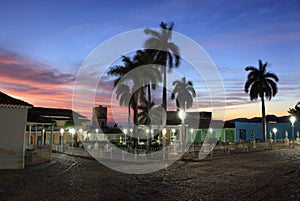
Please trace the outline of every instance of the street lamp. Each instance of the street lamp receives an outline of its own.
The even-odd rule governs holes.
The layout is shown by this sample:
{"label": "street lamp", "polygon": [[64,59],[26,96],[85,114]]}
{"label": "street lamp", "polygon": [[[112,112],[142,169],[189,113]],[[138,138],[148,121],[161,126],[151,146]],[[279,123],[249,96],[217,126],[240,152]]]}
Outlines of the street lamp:
{"label": "street lamp", "polygon": [[41,145],[43,146],[45,141],[45,129],[43,127],[42,132],[42,141]]}
{"label": "street lamp", "polygon": [[80,140],[83,141],[83,136],[82,135],[83,129],[81,127],[79,130]]}
{"label": "street lamp", "polygon": [[150,129],[148,128],[146,129],[147,141],[147,149],[149,149],[151,141],[151,139],[149,135],[150,131]]}
{"label": "street lamp", "polygon": [[60,129],[61,137],[61,152],[63,152],[63,139],[64,129],[62,128]]}
{"label": "street lamp", "polygon": [[179,110],[178,115],[181,120],[182,126],[180,139],[181,143],[184,143],[182,151],[183,149],[184,151],[185,145],[185,124],[184,119],[185,121],[186,114],[184,110]]}
{"label": "street lamp", "polygon": [[150,130],[151,136],[151,140],[154,140],[154,129],[152,129]]}
{"label": "street lamp", "polygon": [[190,129],[191,137],[191,141],[194,141],[194,129],[192,128]]}
{"label": "street lamp", "polygon": [[165,160],[165,151],[166,141],[166,137],[167,129],[165,128],[164,127],[162,131],[163,139],[163,160]]}
{"label": "street lamp", "polygon": [[99,129],[98,128],[95,130],[96,134],[96,142],[98,139],[98,135]]}
{"label": "street lamp", "polygon": [[184,110],[180,110],[178,113],[179,118],[183,121],[182,122],[183,124],[186,116],[186,114]]}
{"label": "street lamp", "polygon": [[175,135],[176,129],[174,128],[171,130],[172,134],[172,141],[175,142]]}
{"label": "street lamp", "polygon": [[76,129],[73,128],[69,129],[69,131],[72,136],[72,148],[74,144],[74,138],[75,130]]}
{"label": "street lamp", "polygon": [[194,146],[194,129],[192,128],[190,129],[191,137],[191,143],[193,146],[192,147],[194,152],[195,147]]}
{"label": "street lamp", "polygon": [[292,126],[291,124],[292,130],[292,148],[294,148],[294,124],[296,120],[296,117],[295,116],[291,116],[290,119]]}
{"label": "street lamp", "polygon": [[273,132],[275,136],[275,144],[276,142],[276,134],[278,130],[276,129],[278,128],[273,128]]}
{"label": "street lamp", "polygon": [[127,141],[126,143],[126,139],[127,129],[125,129],[127,128],[123,129],[124,137],[124,143],[122,143],[126,145]]}
{"label": "street lamp", "polygon": [[166,136],[167,130],[166,128],[163,128],[162,133],[163,134],[163,138],[167,137]]}

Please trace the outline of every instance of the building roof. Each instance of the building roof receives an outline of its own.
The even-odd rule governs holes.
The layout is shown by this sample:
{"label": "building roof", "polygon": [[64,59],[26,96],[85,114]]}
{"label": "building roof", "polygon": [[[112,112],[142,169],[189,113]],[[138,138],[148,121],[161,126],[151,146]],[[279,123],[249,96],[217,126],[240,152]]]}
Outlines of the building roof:
{"label": "building roof", "polygon": [[58,120],[62,120],[70,122],[73,124],[73,113],[75,118],[76,116],[76,120],[81,121],[88,121],[87,117],[80,115],[80,114],[69,109],[53,108],[33,107],[28,110],[28,121],[31,122],[53,122]]}
{"label": "building roof", "polygon": [[30,108],[34,106],[26,102],[12,97],[2,92],[0,92],[0,107],[17,108]]}
{"label": "building roof", "polygon": [[[191,127],[200,128],[207,128],[210,126],[212,119],[212,113],[210,112],[206,112],[200,111],[202,112],[186,112],[185,123],[191,126]],[[167,111],[167,120],[166,124],[169,125],[177,125],[181,124],[182,121],[181,120],[178,116],[178,111]]]}

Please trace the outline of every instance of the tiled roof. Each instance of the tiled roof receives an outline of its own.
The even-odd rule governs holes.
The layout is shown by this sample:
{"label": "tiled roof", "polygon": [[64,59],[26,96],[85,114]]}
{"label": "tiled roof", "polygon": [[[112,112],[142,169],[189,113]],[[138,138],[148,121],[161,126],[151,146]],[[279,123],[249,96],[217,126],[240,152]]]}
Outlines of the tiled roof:
{"label": "tiled roof", "polygon": [[0,107],[18,108],[30,108],[34,106],[26,102],[12,97],[4,93],[0,92]]}
{"label": "tiled roof", "polygon": [[73,115],[81,121],[88,121],[87,117],[80,115],[80,114],[69,109],[53,108],[33,107],[28,110],[28,116],[27,120],[30,122],[53,122],[57,120],[71,121],[73,125]]}

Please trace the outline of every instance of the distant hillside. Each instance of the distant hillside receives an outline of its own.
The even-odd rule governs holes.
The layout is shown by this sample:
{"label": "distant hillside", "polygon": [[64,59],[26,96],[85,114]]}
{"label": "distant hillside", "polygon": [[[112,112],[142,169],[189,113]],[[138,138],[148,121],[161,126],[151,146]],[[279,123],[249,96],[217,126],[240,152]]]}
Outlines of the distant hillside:
{"label": "distant hillside", "polygon": [[[262,122],[262,118],[260,117],[255,117],[250,119],[246,118],[238,118],[226,121],[225,122],[225,127],[233,127],[235,126],[235,122],[251,122],[258,123]],[[278,117],[275,115],[268,115],[266,116],[267,122],[278,122],[276,123],[283,122],[290,122],[289,117],[290,116],[284,116]]]}

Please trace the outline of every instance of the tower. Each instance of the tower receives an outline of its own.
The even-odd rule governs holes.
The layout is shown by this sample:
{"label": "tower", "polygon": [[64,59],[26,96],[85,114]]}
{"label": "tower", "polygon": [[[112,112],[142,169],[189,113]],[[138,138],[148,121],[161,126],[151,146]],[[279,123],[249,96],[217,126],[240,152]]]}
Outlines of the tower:
{"label": "tower", "polygon": [[103,128],[107,127],[107,107],[103,107],[102,105],[97,106],[99,107],[95,107],[94,106],[93,111],[92,126],[95,127],[101,126],[99,127]]}

